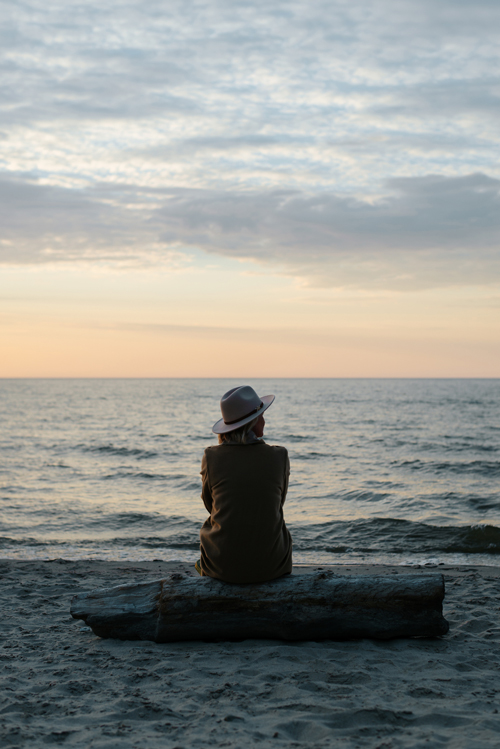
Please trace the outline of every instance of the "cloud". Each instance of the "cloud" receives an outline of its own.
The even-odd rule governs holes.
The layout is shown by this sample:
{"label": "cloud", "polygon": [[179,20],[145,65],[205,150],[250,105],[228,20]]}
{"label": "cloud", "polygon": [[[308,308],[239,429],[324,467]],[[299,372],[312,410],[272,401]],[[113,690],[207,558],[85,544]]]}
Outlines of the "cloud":
{"label": "cloud", "polygon": [[213,193],[186,191],[174,196],[156,211],[158,217],[169,229],[161,235],[164,241],[179,241],[202,245],[211,249],[246,255],[251,248],[253,256],[266,257],[273,247],[280,247],[283,251],[273,250],[280,259],[289,259],[294,247],[307,248],[313,256],[336,247],[345,251],[362,252],[391,248],[401,250],[419,250],[452,248],[497,247],[500,227],[499,181],[478,173],[467,177],[449,178],[431,175],[420,178],[397,178],[388,180],[387,187],[396,194],[374,202],[326,193],[311,195],[290,191],[280,191],[256,193]]}
{"label": "cloud", "polygon": [[475,115],[493,117],[497,122],[500,109],[500,76],[488,78],[432,82],[417,86],[409,87],[403,92],[399,91],[393,96],[384,92],[385,104],[376,104],[370,108],[372,112],[384,115],[400,115],[418,120],[425,116],[430,116],[434,119],[441,117],[449,118],[455,116]]}
{"label": "cloud", "polygon": [[498,273],[498,113],[500,101],[499,3],[492,0],[372,0],[254,1],[208,0],[140,3],[136,0],[32,0],[28,3],[2,0],[5,19],[0,32],[0,146],[2,237],[0,257],[4,263],[95,262],[148,264],[178,257],[187,248],[255,261],[279,272],[298,276],[311,284],[417,288],[448,283],[489,283]]}
{"label": "cloud", "polygon": [[498,281],[500,266],[500,181],[480,174],[457,178],[446,178],[431,175],[421,178],[392,179],[387,182],[388,193],[377,200],[363,200],[327,193],[313,195],[289,191],[256,194],[180,195],[172,198],[156,212],[167,227],[161,238],[167,242],[180,242],[230,256],[239,256],[283,267],[287,272],[306,277],[312,284],[330,286],[353,285],[395,288],[423,288],[431,286]]}
{"label": "cloud", "polygon": [[[127,120],[166,116],[224,118],[222,125],[233,127],[239,122],[261,128],[271,119],[297,126],[306,105],[317,129],[322,115],[345,110],[358,116],[364,109],[362,98],[372,108],[371,94],[378,99],[386,93],[400,103],[406,101],[405,111],[410,114],[415,101],[400,96],[410,86],[437,85],[436,98],[453,98],[457,83],[470,81],[484,89],[483,98],[493,97],[488,80],[498,65],[498,3],[481,0],[474,2],[415,0],[362,0],[302,3],[281,1],[236,3],[225,0],[191,3],[172,0],[166,9],[163,2],[140,3],[111,0],[84,3],[32,0],[28,6],[14,1],[2,3],[11,13],[0,34],[3,52],[2,75],[3,122],[8,123]],[[476,104],[471,95],[463,100],[461,112]],[[453,107],[461,107],[457,97]]]}
{"label": "cloud", "polygon": [[184,189],[153,189],[107,185],[80,191],[13,181],[0,182],[0,217],[3,230],[0,258],[4,263],[75,261],[150,263],[152,253],[160,263],[164,254],[190,248],[225,256],[255,261],[276,272],[299,276],[314,285],[392,288],[428,288],[434,286],[494,282],[500,269],[500,181],[480,173],[464,177],[448,178],[432,175],[419,178],[391,178],[377,200],[348,197],[331,193],[313,194],[291,190],[223,191]]}
{"label": "cloud", "polygon": [[83,258],[86,252],[92,251],[97,255],[103,255],[109,246],[132,245],[133,239],[130,222],[122,226],[122,221],[125,217],[121,209],[92,198],[83,191],[73,190],[38,184],[15,178],[3,178],[0,182],[0,222],[2,226],[0,237],[0,257],[5,264],[39,263],[54,260],[59,256],[70,261]]}

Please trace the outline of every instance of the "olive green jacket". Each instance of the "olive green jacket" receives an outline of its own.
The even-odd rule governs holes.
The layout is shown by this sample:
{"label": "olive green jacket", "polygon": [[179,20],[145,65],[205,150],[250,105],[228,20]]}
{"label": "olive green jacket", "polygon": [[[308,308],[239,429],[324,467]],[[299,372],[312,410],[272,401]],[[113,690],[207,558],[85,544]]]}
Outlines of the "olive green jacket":
{"label": "olive green jacket", "polygon": [[292,540],[284,521],[283,508],[287,492],[290,468],[287,450],[283,447],[267,445],[263,440],[248,445],[224,444],[207,448],[203,456],[201,468],[202,482],[202,498],[209,515],[200,532],[202,574],[233,583],[255,583],[273,579],[292,571]]}

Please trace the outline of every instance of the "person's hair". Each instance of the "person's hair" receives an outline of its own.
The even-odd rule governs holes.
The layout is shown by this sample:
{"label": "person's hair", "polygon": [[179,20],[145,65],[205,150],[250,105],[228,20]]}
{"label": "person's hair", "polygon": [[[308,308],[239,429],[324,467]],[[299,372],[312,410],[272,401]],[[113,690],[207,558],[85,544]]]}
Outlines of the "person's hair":
{"label": "person's hair", "polygon": [[240,444],[246,444],[248,439],[249,433],[257,422],[259,416],[246,424],[236,429],[226,433],[218,434],[218,440],[219,444],[223,444],[226,442],[230,442]]}

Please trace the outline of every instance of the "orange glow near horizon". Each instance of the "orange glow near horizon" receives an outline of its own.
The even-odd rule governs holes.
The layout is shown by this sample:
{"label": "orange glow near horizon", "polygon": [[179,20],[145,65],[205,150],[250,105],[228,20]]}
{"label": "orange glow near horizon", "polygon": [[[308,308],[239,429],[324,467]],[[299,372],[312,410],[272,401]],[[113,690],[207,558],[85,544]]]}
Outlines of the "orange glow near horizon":
{"label": "orange glow near horizon", "polygon": [[[452,289],[403,294],[344,292],[307,288],[284,278],[242,275],[239,267],[180,274],[110,274],[42,269],[32,272],[17,269],[3,273],[0,377],[455,377],[500,377],[499,316],[495,314],[498,297],[471,290],[465,304]],[[223,289],[229,285],[234,289],[230,296]]]}

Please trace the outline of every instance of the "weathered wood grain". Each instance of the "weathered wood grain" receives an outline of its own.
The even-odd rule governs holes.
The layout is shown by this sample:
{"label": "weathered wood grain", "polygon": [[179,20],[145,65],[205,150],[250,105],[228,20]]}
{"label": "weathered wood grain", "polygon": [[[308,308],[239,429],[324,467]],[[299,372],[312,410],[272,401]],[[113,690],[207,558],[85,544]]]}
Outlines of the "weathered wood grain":
{"label": "weathered wood grain", "polygon": [[71,613],[74,618],[84,620],[99,637],[108,638],[152,640],[159,643],[164,642],[194,640],[209,641],[255,639],[309,640],[365,638],[385,639],[417,636],[432,637],[446,634],[450,625],[442,616],[442,604],[444,597],[444,580],[441,574],[410,575],[406,574],[341,576],[327,570],[305,575],[289,575],[263,584],[233,585],[205,577],[196,578],[178,572],[158,581],[109,588],[76,595],[72,600]]}

